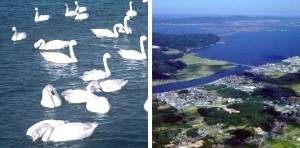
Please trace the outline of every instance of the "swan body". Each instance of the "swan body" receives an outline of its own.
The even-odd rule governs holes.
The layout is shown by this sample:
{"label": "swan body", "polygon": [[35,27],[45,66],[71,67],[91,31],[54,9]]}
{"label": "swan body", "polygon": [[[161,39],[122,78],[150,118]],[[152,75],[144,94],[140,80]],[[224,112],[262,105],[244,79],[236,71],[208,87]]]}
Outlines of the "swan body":
{"label": "swan body", "polygon": [[103,114],[107,113],[110,109],[111,106],[110,105],[108,101],[105,97],[93,97],[91,98],[90,98],[86,105],[86,109],[91,112],[93,112]]}
{"label": "swan body", "polygon": [[70,16],[75,16],[76,15],[76,11],[69,11],[68,4],[65,4],[66,8],[65,16],[67,17]]}
{"label": "swan body", "polygon": [[[98,125],[97,123],[79,123],[73,122],[75,123],[69,123],[63,124],[53,129],[51,127],[48,123],[43,123],[33,132],[32,136],[32,140],[34,141],[41,137],[42,137],[42,141],[54,141],[52,142],[65,141],[78,140],[89,137],[92,135],[95,129]],[[42,135],[41,130],[42,128],[46,128],[45,134],[44,132]]]}
{"label": "swan body", "polygon": [[137,12],[136,11],[132,9],[132,1],[130,1],[129,4],[130,10],[127,11],[126,15],[130,17],[133,17],[137,15]]}
{"label": "swan body", "polygon": [[41,52],[41,55],[46,59],[44,60],[52,62],[57,63],[70,63],[77,62],[77,60],[74,53],[73,49],[73,45],[75,45],[78,43],[74,40],[71,40],[69,45],[70,55],[71,57],[68,56],[62,53],[56,52]]}
{"label": "swan body", "polygon": [[143,4],[144,3],[148,2],[148,0],[142,0]]}
{"label": "swan body", "polygon": [[150,99],[147,99],[144,104],[144,109],[148,112],[150,105],[148,100]]}
{"label": "swan body", "polygon": [[34,44],[34,48],[38,48],[39,46],[39,49],[51,50],[54,49],[62,49],[68,47],[70,43],[70,41],[57,40],[53,40],[46,43],[45,44],[45,40],[41,39],[39,40]]}
{"label": "swan body", "polygon": [[[51,127],[51,128],[55,128],[63,124],[69,123],[67,122],[69,121],[61,120],[44,120],[42,121],[41,121],[33,125],[27,130],[26,135],[31,136],[32,136],[32,135],[37,128],[39,128],[40,125],[44,123],[48,123]],[[41,130],[41,134],[45,133],[46,129],[47,128],[42,128]]]}
{"label": "swan body", "polygon": [[49,20],[51,16],[49,15],[40,15],[39,17],[38,12],[38,8],[35,8],[36,13],[35,16],[35,22],[45,21]]}
{"label": "swan body", "polygon": [[86,19],[90,16],[89,15],[88,13],[79,13],[78,10],[75,18],[75,20],[81,20]]}
{"label": "swan body", "polygon": [[97,97],[97,96],[93,94],[91,89],[93,88],[91,87],[99,88],[99,83],[97,81],[93,81],[88,84],[86,92],[85,90],[76,89],[74,90],[69,89],[62,92],[61,95],[64,96],[65,100],[70,103],[83,103],[88,102],[89,98],[93,97]]}
{"label": "swan body", "polygon": [[81,75],[80,78],[84,81],[90,81],[95,80],[104,79],[110,76],[111,74],[111,73],[108,67],[107,63],[107,59],[112,57],[109,53],[105,53],[103,57],[103,62],[105,71],[99,70],[95,70],[95,69],[84,73],[82,77]]}
{"label": "swan body", "polygon": [[117,27],[123,29],[123,25],[121,24],[115,24],[113,28],[113,32],[107,29],[89,29],[98,37],[118,37],[119,35],[116,29]]}
{"label": "swan body", "polygon": [[122,33],[128,34],[132,34],[132,32],[131,28],[127,26],[127,21],[131,19],[130,18],[129,16],[125,16],[124,19],[124,28],[123,29],[119,29],[119,32]]}
{"label": "swan body", "polygon": [[87,9],[86,7],[79,7],[78,1],[75,1],[76,9],[75,11],[79,11],[79,13],[85,12]]}
{"label": "swan body", "polygon": [[24,32],[17,33],[17,31],[16,27],[13,27],[12,30],[14,33],[14,34],[11,39],[13,40],[11,41],[16,41],[21,40],[26,38],[26,33]]}
{"label": "swan body", "polygon": [[[48,108],[54,108],[60,106],[62,102],[57,92],[56,93],[56,89],[50,84],[49,84],[43,89],[42,94],[41,105]],[[51,92],[54,92],[54,94],[53,96]]]}
{"label": "swan body", "polygon": [[119,90],[123,87],[125,86],[125,85],[128,81],[129,80],[117,79],[112,79],[110,80],[106,80],[100,83],[99,86],[100,84],[100,89],[104,92],[113,92]]}
{"label": "swan body", "polygon": [[147,58],[144,48],[143,41],[147,40],[147,37],[145,36],[141,36],[140,39],[140,44],[141,52],[140,52],[133,50],[126,50],[120,49],[118,52],[123,58],[128,59],[142,60]]}

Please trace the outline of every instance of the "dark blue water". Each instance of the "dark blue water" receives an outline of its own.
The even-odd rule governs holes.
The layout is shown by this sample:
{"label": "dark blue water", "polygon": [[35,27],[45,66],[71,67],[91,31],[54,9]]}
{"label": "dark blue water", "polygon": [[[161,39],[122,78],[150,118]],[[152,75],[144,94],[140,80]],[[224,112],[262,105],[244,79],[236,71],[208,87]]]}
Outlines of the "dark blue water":
{"label": "dark blue water", "polygon": [[[261,31],[257,32],[242,32],[236,33],[226,36],[222,36],[221,39],[227,43],[223,44],[218,44],[210,47],[193,50],[198,56],[213,59],[226,61],[240,64],[244,64],[253,66],[257,66],[273,62],[277,62],[289,57],[293,56],[300,55],[300,27],[290,27],[279,27],[277,31],[265,32]],[[190,81],[181,82],[169,84],[153,87],[153,93],[163,92],[190,87],[207,83],[232,74],[240,72],[247,68],[239,66],[236,69],[228,71],[215,74],[215,75]],[[168,33],[174,33],[178,34],[187,33],[208,33],[199,28],[192,25],[179,25],[157,24],[153,26],[153,30],[157,32]]]}
{"label": "dark blue water", "polygon": [[[114,24],[119,23],[123,23],[124,16],[129,9],[128,1],[116,1],[104,0],[100,1],[92,0],[78,1],[80,6],[86,6],[89,17],[87,20],[77,21],[73,18],[65,17],[65,8],[64,4],[68,2],[70,10],[75,10],[74,1],[69,0],[65,1],[53,0],[46,1],[33,0],[1,1],[0,6],[1,15],[0,16],[0,70],[0,113],[0,139],[1,147],[85,147],[147,147],[148,143],[148,115],[143,107],[148,95],[148,81],[147,70],[148,64],[147,60],[141,61],[123,60],[117,52],[120,49],[129,49],[140,50],[139,39],[142,34],[148,36],[148,5],[140,0],[133,0],[133,9],[137,12],[137,16],[128,21],[128,24],[131,28],[134,34],[128,35],[121,34],[118,38],[96,38],[93,33],[89,30],[95,28],[112,29]],[[42,89],[48,84],[52,84],[57,90],[59,94],[64,90],[69,89],[84,89],[89,82],[83,82],[79,77],[86,71],[94,69],[104,69],[102,59],[103,54],[109,52],[114,58],[108,60],[108,65],[112,73],[111,79],[123,78],[129,81],[123,89],[114,93],[97,93],[98,96],[105,96],[111,104],[111,109],[105,116],[86,111],[85,104],[68,104],[62,97],[62,106],[52,109],[44,108],[40,103],[42,95]],[[91,137],[81,140],[65,142],[43,142],[40,140],[34,143],[26,136],[26,132],[29,127],[35,123],[47,119],[52,119],[67,120],[71,122],[96,122],[99,124]],[[79,63],[65,64],[65,65],[46,62],[40,54],[40,49],[33,49],[33,44],[40,39],[48,41],[56,39],[67,40],[76,40],[78,45],[74,46],[74,51]],[[35,7],[39,7],[39,13],[52,15],[49,21],[37,23],[34,22]],[[11,41],[13,33],[11,30],[14,25],[19,32],[27,32],[27,39],[15,42]],[[68,55],[69,55],[69,49],[57,50]],[[147,53],[147,40],[144,45]]]}

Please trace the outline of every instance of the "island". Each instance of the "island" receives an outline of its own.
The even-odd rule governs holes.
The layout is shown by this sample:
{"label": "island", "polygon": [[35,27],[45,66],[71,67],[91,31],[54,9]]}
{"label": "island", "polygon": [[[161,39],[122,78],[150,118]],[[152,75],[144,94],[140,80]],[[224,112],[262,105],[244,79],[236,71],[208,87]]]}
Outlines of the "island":
{"label": "island", "polygon": [[281,61],[277,63],[271,63],[260,66],[232,75],[228,76],[207,84],[179,90],[161,93],[153,94],[152,108],[153,136],[153,147],[253,147],[289,147],[293,148],[300,147],[300,73],[300,57],[296,56]]}
{"label": "island", "polygon": [[152,76],[153,85],[159,85],[168,83],[173,82],[184,81],[199,78],[206,77],[213,74],[234,68],[236,66],[228,62],[208,59],[199,57],[192,52],[193,49],[205,48],[206,47],[211,46],[220,42],[220,38],[212,34],[183,34],[179,35],[173,34],[169,34],[153,33],[153,45],[155,45],[153,49]]}

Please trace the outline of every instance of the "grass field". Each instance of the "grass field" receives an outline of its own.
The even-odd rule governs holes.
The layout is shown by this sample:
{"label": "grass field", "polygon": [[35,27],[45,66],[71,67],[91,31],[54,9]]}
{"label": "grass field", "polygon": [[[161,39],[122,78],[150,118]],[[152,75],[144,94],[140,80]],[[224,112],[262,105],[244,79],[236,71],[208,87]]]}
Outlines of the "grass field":
{"label": "grass field", "polygon": [[[180,81],[192,80],[193,79],[206,77],[222,71],[228,70],[234,68],[235,66],[227,62],[222,61],[212,60],[204,58],[201,58],[190,54],[186,54],[188,55],[185,55],[181,58],[177,60],[180,60],[187,64],[187,67],[180,71],[178,73],[175,80],[155,81],[154,81],[152,85],[154,86],[164,84]],[[168,54],[172,54],[177,53],[176,49],[171,51],[169,51]]]}
{"label": "grass field", "polygon": [[268,139],[265,141],[269,144],[270,148],[297,148],[297,146],[290,142],[285,140],[275,139]]}

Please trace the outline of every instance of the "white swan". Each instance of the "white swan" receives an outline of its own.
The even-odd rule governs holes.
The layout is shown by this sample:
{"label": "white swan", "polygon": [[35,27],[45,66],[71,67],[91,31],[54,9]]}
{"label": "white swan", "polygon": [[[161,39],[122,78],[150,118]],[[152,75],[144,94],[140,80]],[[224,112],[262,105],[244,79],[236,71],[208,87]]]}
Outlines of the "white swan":
{"label": "white swan", "polygon": [[140,39],[140,43],[141,53],[137,51],[133,50],[126,50],[120,49],[118,52],[123,58],[128,59],[133,59],[140,60],[148,58],[146,56],[146,54],[144,48],[143,41],[147,40],[147,37],[145,36],[141,36]]}
{"label": "white swan", "polygon": [[113,92],[119,90],[123,87],[125,86],[125,85],[128,81],[129,80],[117,79],[113,79],[109,80],[106,80],[102,82],[99,83],[100,87],[101,90],[99,91],[108,92]]}
{"label": "white swan", "polygon": [[148,100],[150,99],[147,99],[144,104],[144,109],[148,112],[150,105]]}
{"label": "white swan", "polygon": [[77,11],[78,9],[79,13],[85,12],[87,9],[86,7],[79,7],[78,1],[75,1],[76,9],[75,11]]}
{"label": "white swan", "polygon": [[74,53],[73,49],[73,45],[75,45],[78,43],[74,40],[71,40],[69,45],[70,55],[72,57],[69,57],[66,55],[62,53],[56,52],[41,52],[41,55],[46,59],[44,60],[52,62],[57,63],[70,63],[77,62],[77,60]]}
{"label": "white swan", "polygon": [[95,70],[95,69],[84,73],[82,77],[81,75],[80,77],[83,81],[87,81],[96,80],[103,79],[108,77],[112,74],[111,73],[109,69],[107,64],[107,60],[108,58],[112,58],[112,57],[109,53],[105,53],[103,56],[103,62],[105,71],[99,70]]}
{"label": "white swan", "polygon": [[11,39],[13,40],[11,41],[16,41],[21,40],[26,38],[26,33],[24,32],[17,33],[17,31],[16,27],[13,27],[12,30],[14,33],[14,34]]}
{"label": "white swan", "polygon": [[71,16],[75,16],[76,15],[76,11],[69,11],[69,8],[67,3],[65,4],[66,8],[66,12],[65,15],[66,17]]}
{"label": "white swan", "polygon": [[[54,108],[60,106],[62,102],[57,92],[56,93],[56,89],[50,84],[49,84],[43,89],[42,94],[41,105],[48,108]],[[53,96],[51,92],[54,92],[54,94]]]}
{"label": "white swan", "polygon": [[[32,135],[37,128],[39,128],[42,123],[47,123],[53,128],[55,128],[63,124],[65,124],[69,122],[65,120],[44,120],[42,121],[41,121],[33,125],[27,130],[26,135],[31,136],[32,136]],[[47,128],[42,128],[41,130],[41,134],[45,133],[46,129]]]}
{"label": "white swan", "polygon": [[51,50],[52,49],[62,49],[68,47],[70,43],[70,41],[57,40],[53,40],[46,43],[45,44],[45,40],[41,39],[39,40],[34,44],[34,48],[38,48],[39,46],[39,49]]}
{"label": "white swan", "polygon": [[88,84],[86,92],[85,90],[77,89],[73,90],[69,89],[62,92],[61,95],[64,96],[65,100],[70,103],[81,103],[88,102],[89,98],[97,96],[92,93],[92,87],[99,88],[100,88],[99,83],[97,81],[93,81]]}
{"label": "white swan", "polygon": [[[43,123],[33,132],[32,136],[32,140],[34,141],[41,137],[42,137],[42,141],[54,141],[52,142],[64,141],[79,140],[85,138],[86,138],[92,135],[95,129],[98,125],[97,123],[69,123],[63,124],[53,129],[52,128],[49,123]],[[45,133],[41,133],[42,129],[42,128],[46,128],[46,129]]]}
{"label": "white swan", "polygon": [[35,22],[45,21],[50,20],[48,19],[52,16],[48,15],[40,15],[39,17],[38,12],[38,8],[35,8],[36,13],[35,16]]}
{"label": "white swan", "polygon": [[136,11],[132,9],[132,0],[131,2],[130,0],[129,5],[130,10],[127,11],[126,15],[130,17],[136,16],[137,14],[137,12]]}
{"label": "white swan", "polygon": [[99,113],[103,114],[107,113],[110,109],[111,106],[110,105],[108,101],[105,97],[93,97],[91,98],[90,98],[86,105],[86,109],[91,112]]}
{"label": "white swan", "polygon": [[148,0],[142,0],[143,4],[144,3],[148,2]]}
{"label": "white swan", "polygon": [[81,20],[86,19],[90,16],[89,15],[88,13],[79,13],[78,9],[77,12],[75,19],[76,20]]}
{"label": "white swan", "polygon": [[116,29],[117,27],[122,29],[124,26],[121,24],[115,24],[113,28],[113,32],[107,29],[89,29],[98,37],[118,37],[119,35]]}
{"label": "white swan", "polygon": [[132,32],[131,28],[127,26],[127,21],[131,19],[130,18],[129,16],[125,16],[124,19],[124,28],[119,29],[119,32],[122,33],[128,34],[132,34]]}

